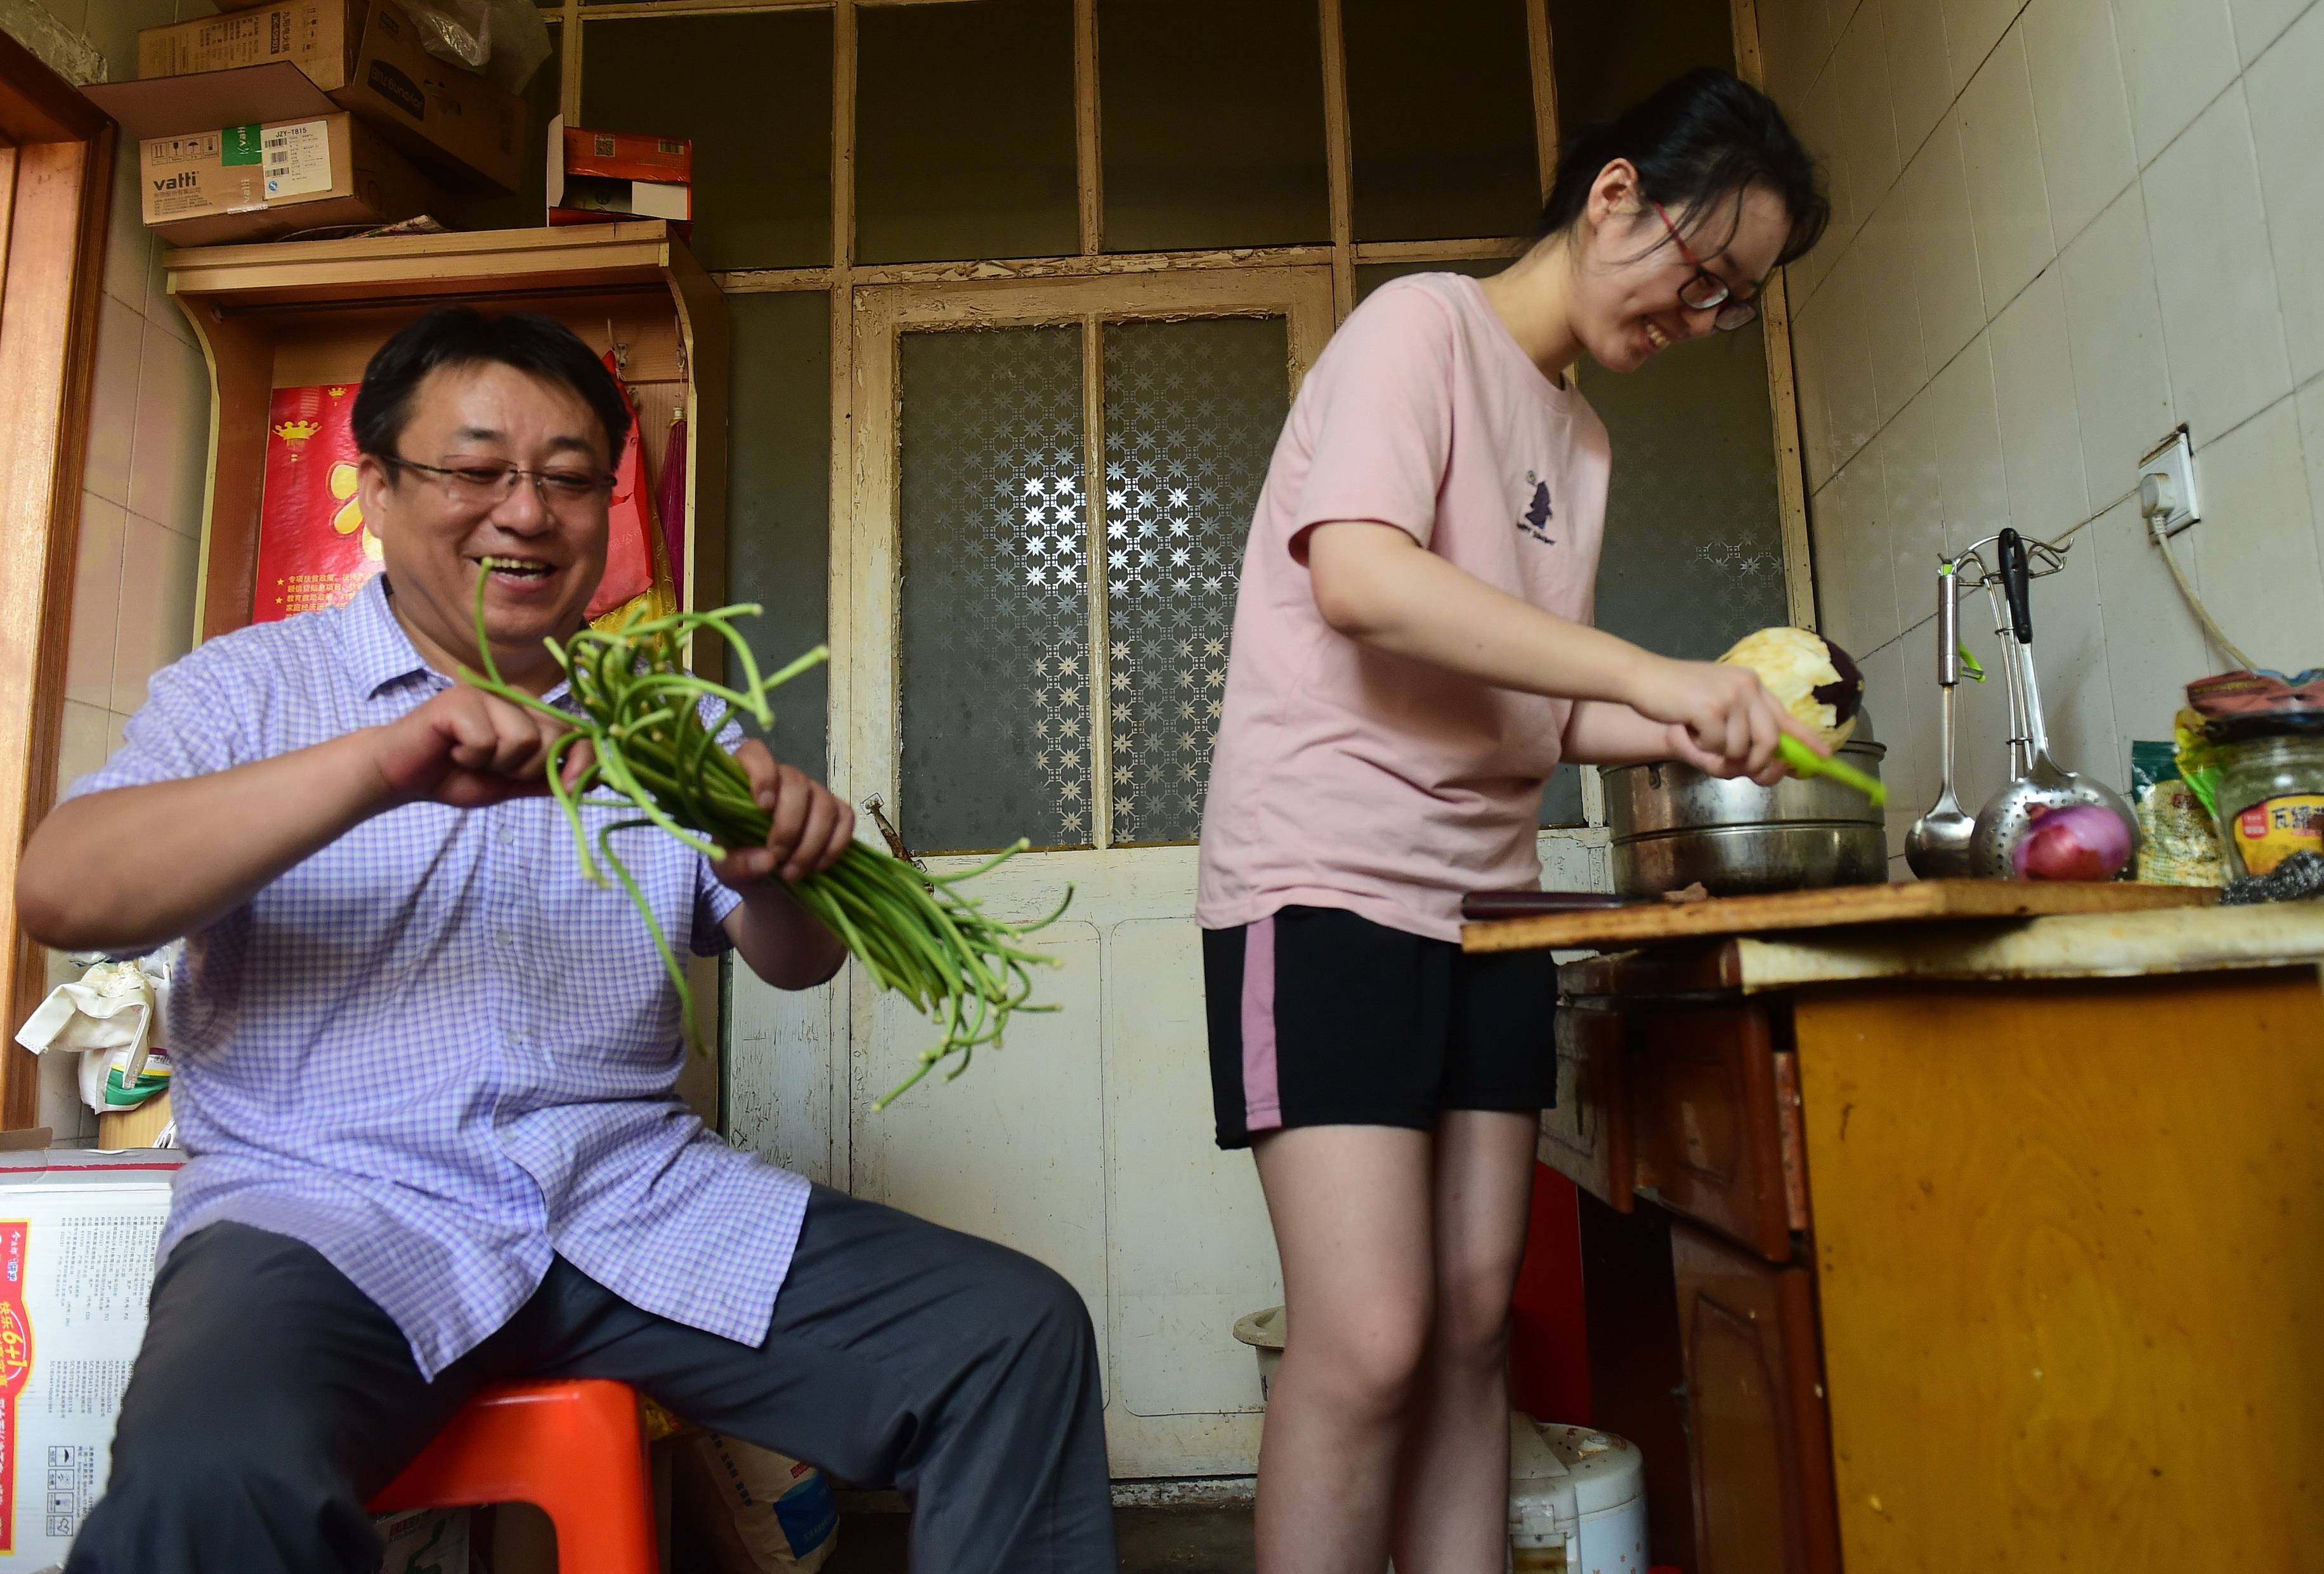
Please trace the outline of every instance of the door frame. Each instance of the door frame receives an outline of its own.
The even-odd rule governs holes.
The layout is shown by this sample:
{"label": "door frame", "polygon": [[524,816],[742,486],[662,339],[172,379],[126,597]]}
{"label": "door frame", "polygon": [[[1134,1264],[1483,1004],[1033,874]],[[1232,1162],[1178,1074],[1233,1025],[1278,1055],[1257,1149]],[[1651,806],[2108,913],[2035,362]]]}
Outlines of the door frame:
{"label": "door frame", "polygon": [[[1315,264],[1055,279],[1018,279],[857,287],[853,292],[847,419],[852,461],[845,501],[835,500],[829,572],[828,642],[840,670],[829,688],[827,782],[853,803],[881,794],[895,818],[899,796],[900,683],[896,618],[900,592],[899,340],[903,332],[1082,325],[1084,466],[1102,481],[1104,472],[1102,323],[1279,316],[1287,323],[1289,392],[1293,396],[1335,327],[1331,268]],[[872,1018],[876,990],[863,969],[851,963],[828,1004],[830,1183],[853,1191],[853,1026]],[[1110,745],[1110,718],[1103,700],[1105,487],[1085,486],[1093,631],[1092,758],[1102,761]],[[1002,871],[987,894],[1000,911],[1016,885],[1054,892],[1062,860],[1074,880],[1116,878],[1117,851],[1102,844],[1092,849],[1027,856]],[[1093,786],[1110,800],[1110,769],[1094,769]]]}
{"label": "door frame", "polygon": [[[9,419],[0,424],[0,502],[9,521],[6,549],[0,552],[0,761],[14,761],[0,775],[0,991],[14,1022],[23,1021],[47,990],[47,953],[17,925],[13,892],[23,845],[54,802],[62,724],[67,649],[80,516],[80,500],[116,135],[113,122],[16,41],[0,34],[0,387],[5,387]],[[0,1048],[0,1127],[27,1128],[38,1118],[38,1061],[14,1044]]]}

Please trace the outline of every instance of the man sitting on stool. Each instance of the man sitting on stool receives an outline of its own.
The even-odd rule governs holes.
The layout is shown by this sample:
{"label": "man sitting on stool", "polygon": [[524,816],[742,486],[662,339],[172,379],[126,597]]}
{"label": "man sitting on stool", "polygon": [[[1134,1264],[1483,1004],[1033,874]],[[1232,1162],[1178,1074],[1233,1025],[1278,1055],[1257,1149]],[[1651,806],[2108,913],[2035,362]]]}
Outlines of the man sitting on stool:
{"label": "man sitting on stool", "polygon": [[[675,1094],[685,1052],[676,995],[628,897],[585,879],[541,773],[557,726],[456,680],[481,664],[472,612],[480,575],[492,654],[511,683],[566,704],[562,675],[541,641],[575,635],[605,566],[611,478],[628,425],[619,388],[571,331],[544,319],[448,308],[401,331],[371,362],[355,409],[364,518],[383,548],[384,570],[346,606],[225,634],[155,676],[122,750],[45,820],[24,852],[16,895],[23,928],[51,946],[134,954],[187,937],[172,1010],[175,1115],[185,1148],[150,1312],[115,1441],[110,1487],[73,1547],[69,1574],[373,1574],[383,1551],[364,1507],[483,1383],[525,1376],[607,1377],[632,1384],[685,1418],[912,1498],[917,1569],[1095,1574],[1114,1565],[1099,1376],[1086,1309],[1060,1276],[1019,1254],[825,1189],[724,1146]],[[844,949],[779,883],[830,866],[853,835],[853,813],[825,787],[748,741],[736,752],[774,825],[767,844],[712,862],[658,831],[625,836],[621,852],[672,946],[734,951],[777,988],[814,988],[839,970]]]}

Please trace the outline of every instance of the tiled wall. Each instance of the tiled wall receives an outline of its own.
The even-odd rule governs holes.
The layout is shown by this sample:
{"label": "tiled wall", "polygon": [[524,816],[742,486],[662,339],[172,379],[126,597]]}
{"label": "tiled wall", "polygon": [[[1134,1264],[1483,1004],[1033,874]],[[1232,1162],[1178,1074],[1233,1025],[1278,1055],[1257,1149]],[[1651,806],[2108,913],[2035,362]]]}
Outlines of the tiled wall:
{"label": "tiled wall", "polygon": [[[2066,764],[2123,785],[2133,739],[2166,739],[2186,679],[2224,667],[2176,591],[2129,493],[2140,456],[2182,421],[2192,430],[2203,520],[2173,545],[2225,631],[2260,664],[2294,671],[2324,660],[2324,4],[2286,0],[1758,0],[1770,89],[1830,167],[1836,212],[1830,237],[1792,272],[1820,609],[1828,633],[1864,659],[1877,726],[1889,745],[1892,844],[1937,791],[1933,612],[1936,557],[2006,525],[2047,539],[2073,532],[2065,571],[2034,588],[2035,651],[2054,746]],[[1964,687],[1960,790],[1971,810],[2004,781],[2005,701],[1997,680]],[[1994,652],[1982,597],[1963,616],[1981,660]]]}
{"label": "tiled wall", "polygon": [[[142,704],[150,675],[189,649],[208,434],[208,373],[182,313],[163,293],[156,246],[140,221],[133,146],[116,158],[71,614],[60,786],[96,768],[119,741],[126,718]],[[208,0],[39,0],[51,21],[93,49],[109,80],[134,77],[137,30],[216,10]],[[60,1059],[43,1082],[43,1120],[64,1137],[94,1133],[70,1091],[70,1067]]]}

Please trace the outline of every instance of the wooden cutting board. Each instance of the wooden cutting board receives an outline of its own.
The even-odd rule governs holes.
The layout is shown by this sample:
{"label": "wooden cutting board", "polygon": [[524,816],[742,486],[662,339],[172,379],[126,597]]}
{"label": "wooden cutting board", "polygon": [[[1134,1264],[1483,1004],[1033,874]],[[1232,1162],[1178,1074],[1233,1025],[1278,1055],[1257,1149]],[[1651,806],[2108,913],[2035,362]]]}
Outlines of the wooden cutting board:
{"label": "wooden cutting board", "polygon": [[1471,923],[1463,928],[1463,950],[1482,953],[1551,948],[1594,949],[1667,940],[1913,921],[1995,920],[2213,905],[2219,897],[2217,888],[2124,883],[2080,883],[1960,879],[1843,887],[1712,899],[1690,904],[1650,903],[1609,910],[1563,913]]}

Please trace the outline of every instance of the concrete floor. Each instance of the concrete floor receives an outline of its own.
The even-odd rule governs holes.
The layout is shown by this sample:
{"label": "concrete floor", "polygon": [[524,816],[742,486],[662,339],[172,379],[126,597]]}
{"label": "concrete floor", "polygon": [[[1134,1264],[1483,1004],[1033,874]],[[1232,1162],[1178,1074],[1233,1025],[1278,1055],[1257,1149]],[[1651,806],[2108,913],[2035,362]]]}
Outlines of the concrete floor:
{"label": "concrete floor", "polygon": [[[1247,1503],[1234,1505],[1144,1506],[1116,1509],[1120,1574],[1255,1574],[1250,1505]],[[822,1574],[904,1574],[908,1519],[896,1513],[857,1513],[843,1516],[838,1545]]]}

